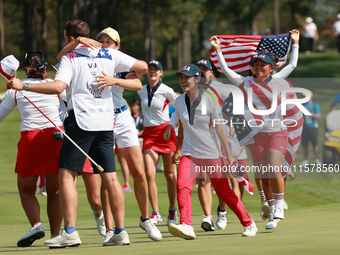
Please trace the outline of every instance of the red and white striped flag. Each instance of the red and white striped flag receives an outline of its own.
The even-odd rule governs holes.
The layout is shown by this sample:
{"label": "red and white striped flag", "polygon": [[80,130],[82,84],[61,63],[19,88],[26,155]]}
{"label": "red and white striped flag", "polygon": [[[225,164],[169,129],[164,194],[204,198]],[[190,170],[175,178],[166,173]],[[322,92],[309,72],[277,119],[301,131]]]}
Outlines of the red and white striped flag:
{"label": "red and white striped flag", "polygon": [[[225,100],[222,107],[222,111],[229,116],[233,123],[237,137],[241,146],[247,144],[253,136],[255,136],[261,129],[267,125],[270,125],[272,119],[274,119],[277,114],[280,114],[281,104],[281,99],[277,98],[277,107],[273,114],[267,115],[256,115],[251,112],[248,107],[248,89],[251,88],[253,92],[252,101],[254,108],[258,110],[267,110],[271,108],[273,98],[271,89],[268,84],[261,80],[248,79],[239,86],[244,95],[244,106],[245,111],[244,115],[233,115],[233,105],[232,103],[233,99],[232,94]],[[288,171],[292,165],[294,160],[300,143],[304,119],[303,114],[297,106],[293,104],[287,104],[287,108],[286,115],[283,116],[285,126],[287,126],[288,132],[288,146],[286,155],[282,165],[285,171]],[[295,93],[289,93],[285,95],[280,96],[289,99],[297,98]],[[287,81],[283,80],[271,81],[274,82],[288,82],[290,87],[293,86]],[[251,121],[253,124],[252,128],[248,123]]]}
{"label": "red and white striped flag", "polygon": [[253,195],[254,188],[254,184],[249,181],[249,178],[245,168],[239,164],[236,160],[235,160],[230,163],[229,168],[231,171],[232,176],[237,179],[237,180],[245,189],[249,194]]}
{"label": "red and white striped flag", "polygon": [[[290,47],[291,42],[289,33],[284,34],[274,35],[267,36],[255,35],[217,35],[220,42],[221,51],[228,66],[232,70],[236,72],[249,72],[249,63],[252,55],[254,55],[258,52],[266,51],[267,52],[273,53],[279,56],[279,61],[276,65],[277,68],[285,64]],[[211,50],[211,59],[218,71],[222,73],[217,57],[216,52],[213,47]]]}

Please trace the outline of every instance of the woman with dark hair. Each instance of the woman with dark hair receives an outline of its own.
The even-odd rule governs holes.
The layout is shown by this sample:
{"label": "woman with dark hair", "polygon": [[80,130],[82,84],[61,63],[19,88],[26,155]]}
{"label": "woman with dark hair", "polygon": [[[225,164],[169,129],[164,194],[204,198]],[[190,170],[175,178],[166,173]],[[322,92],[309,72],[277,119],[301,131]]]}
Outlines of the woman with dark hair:
{"label": "woman with dark hair", "polygon": [[[212,36],[209,41],[216,51],[218,60],[220,65],[223,72],[229,79],[234,85],[238,86],[242,83],[248,78],[252,78],[254,73],[256,76],[256,70],[254,70],[254,66],[257,59],[252,59],[250,62],[250,70],[248,76],[244,77],[238,74],[229,68],[227,64],[224,59],[223,55],[221,51],[219,39],[215,36]],[[270,77],[278,79],[286,79],[291,73],[295,68],[297,64],[299,53],[299,45],[300,33],[298,29],[294,29],[290,31],[292,42],[292,54],[288,65],[279,72],[275,73],[271,71]],[[260,215],[263,220],[270,218],[270,207],[267,201],[269,200],[265,193],[270,193],[272,193],[269,187],[267,187],[268,191],[266,192],[264,186],[260,177],[256,172],[255,177],[256,185],[260,195],[261,199],[261,204]],[[279,59],[276,55],[270,55],[274,63],[273,70],[274,72],[275,66]]]}
{"label": "woman with dark hair", "polygon": [[39,175],[45,175],[46,179],[47,205],[47,210],[50,226],[51,237],[56,237],[59,233],[62,217],[59,200],[58,189],[59,191],[58,177],[59,167],[58,169],[59,153],[62,142],[62,138],[58,129],[33,106],[23,95],[28,98],[57,125],[62,128],[58,110],[59,106],[59,99],[57,95],[48,95],[27,91],[30,83],[44,83],[53,81],[46,74],[46,64],[43,51],[33,51],[26,53],[25,59],[25,70],[28,77],[22,81],[25,83],[25,90],[20,95],[17,90],[9,89],[6,93],[6,95],[0,106],[0,123],[17,105],[22,119],[20,130],[21,136],[18,146],[18,152],[15,170],[17,174],[17,183],[20,197],[23,208],[31,225],[31,229],[27,234],[20,238],[17,244],[20,247],[26,247],[31,245],[36,240],[45,237],[45,227],[42,225],[40,217],[40,205],[35,195],[36,191],[36,185]]}
{"label": "woman with dark hair", "polygon": [[[286,172],[282,172],[282,164],[285,158],[287,152],[289,137],[287,126],[280,125],[283,118],[278,111],[271,125],[264,126],[254,137],[254,142],[248,146],[252,155],[254,164],[257,168],[255,176],[256,181],[261,198],[261,217],[265,219],[264,213],[268,211],[269,221],[266,226],[266,229],[271,229],[276,227],[278,222],[284,219],[283,203],[284,197],[284,179]],[[290,31],[293,44],[293,53],[289,65],[284,68],[279,72],[274,74],[275,67],[278,60],[277,56],[268,52],[262,52],[252,56],[250,63],[250,68],[251,72],[249,76],[245,77],[237,74],[228,68],[221,52],[219,39],[215,36],[212,36],[209,41],[216,50],[221,68],[228,78],[236,85],[244,84],[244,88],[248,83],[255,84],[262,91],[268,92],[268,99],[267,104],[272,102],[269,100],[274,100],[273,91],[275,90],[280,94],[283,88],[290,88],[289,83],[284,80],[293,70],[297,64],[297,60],[299,36],[299,31],[294,29]],[[281,170],[270,174],[258,176],[263,167],[269,167],[273,169],[279,169]]]}
{"label": "woman with dark hair", "polygon": [[[231,209],[237,216],[244,229],[242,236],[247,237],[256,235],[257,229],[255,222],[249,216],[241,201],[230,188],[226,173],[227,165],[235,160],[230,153],[228,142],[228,137],[225,129],[222,124],[215,124],[215,120],[222,118],[221,106],[215,103],[213,98],[198,86],[201,79],[201,72],[200,67],[190,64],[183,67],[181,71],[177,72],[175,76],[179,77],[179,81],[184,93],[176,99],[175,106],[177,118],[180,122],[177,147],[172,159],[173,163],[179,164],[177,176],[177,198],[180,215],[180,226],[173,223],[169,224],[168,229],[172,235],[189,240],[196,239],[191,217],[192,209],[191,195],[194,181],[201,176],[202,173],[206,173],[210,180],[217,194]],[[170,124],[167,128],[166,133],[173,127]],[[221,147],[225,153],[226,157],[223,157]]]}

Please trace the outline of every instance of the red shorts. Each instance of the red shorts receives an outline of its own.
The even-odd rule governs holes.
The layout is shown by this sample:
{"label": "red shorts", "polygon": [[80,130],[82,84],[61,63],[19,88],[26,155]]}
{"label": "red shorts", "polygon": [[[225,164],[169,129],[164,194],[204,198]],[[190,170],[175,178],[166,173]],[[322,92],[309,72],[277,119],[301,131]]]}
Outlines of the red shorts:
{"label": "red shorts", "polygon": [[54,140],[54,132],[59,132],[58,128],[54,128],[41,129],[37,130],[25,131],[21,132],[21,137],[18,146],[17,162],[16,163],[15,172],[19,174],[22,178],[39,175],[46,175],[57,174],[59,173],[59,169],[58,165],[59,161],[59,153],[63,140]]}
{"label": "red shorts", "polygon": [[115,147],[114,152],[116,154],[120,153],[120,149],[118,148],[117,143],[115,143]]}
{"label": "red shorts", "polygon": [[267,158],[267,152],[270,150],[276,150],[281,152],[285,155],[287,150],[288,144],[288,130],[283,130],[285,131],[273,132],[266,133],[264,132],[260,132],[255,135],[254,140],[255,140],[253,144],[248,145],[249,148],[251,152],[254,164]]}
{"label": "red shorts", "polygon": [[171,130],[170,140],[164,140],[163,135],[163,134],[167,127],[169,122],[167,122],[163,124],[158,126],[148,127],[144,127],[144,132],[143,130],[142,136],[144,140],[143,145],[143,151],[147,149],[149,149],[162,153],[170,153],[175,151],[176,149],[177,142],[177,138],[173,127]]}

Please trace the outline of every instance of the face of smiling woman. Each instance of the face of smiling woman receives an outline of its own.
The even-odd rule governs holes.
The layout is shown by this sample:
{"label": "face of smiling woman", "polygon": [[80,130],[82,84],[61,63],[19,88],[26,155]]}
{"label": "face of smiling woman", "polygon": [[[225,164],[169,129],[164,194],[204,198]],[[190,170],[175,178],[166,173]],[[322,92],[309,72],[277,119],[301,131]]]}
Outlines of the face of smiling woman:
{"label": "face of smiling woman", "polygon": [[151,64],[148,69],[147,75],[148,77],[149,82],[157,82],[159,81],[161,76],[163,73],[163,71],[155,66],[156,65]]}
{"label": "face of smiling woman", "polygon": [[189,95],[188,96],[190,95],[190,91],[197,89],[197,80],[198,78],[194,76],[187,76],[183,74],[182,73],[179,77],[179,82],[182,88],[183,92],[185,92]]}
{"label": "face of smiling woman", "polygon": [[258,59],[257,59],[252,69],[251,69],[254,75],[255,74],[258,78],[263,79],[265,79],[269,77],[274,69],[274,67],[268,63],[263,61],[264,60]]}
{"label": "face of smiling woman", "polygon": [[212,71],[205,66],[201,64],[197,66],[200,68],[200,69],[202,73],[202,77],[208,79],[208,81],[211,77],[213,73],[213,71]]}

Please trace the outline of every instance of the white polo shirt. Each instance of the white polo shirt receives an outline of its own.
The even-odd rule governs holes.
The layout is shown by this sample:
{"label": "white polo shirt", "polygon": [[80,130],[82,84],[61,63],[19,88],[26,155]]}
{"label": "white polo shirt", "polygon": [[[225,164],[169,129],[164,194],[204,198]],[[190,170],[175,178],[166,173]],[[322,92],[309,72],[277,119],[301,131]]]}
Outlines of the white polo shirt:
{"label": "white polo shirt", "polygon": [[314,39],[316,35],[317,27],[315,23],[306,23],[304,26],[305,30],[304,37],[307,38],[312,38]]}
{"label": "white polo shirt", "polygon": [[[27,131],[40,129],[44,129],[54,127],[54,125],[25,98],[17,91],[12,89],[8,89],[6,93],[5,97],[0,106],[7,108],[6,109],[10,110],[8,113],[12,110],[17,106],[22,120],[21,122],[20,131]],[[47,116],[58,126],[62,126],[62,123],[59,117],[59,98],[57,94],[50,95],[38,93],[27,91],[20,91],[29,99]],[[21,81],[27,83],[42,83],[51,82],[54,81],[50,79],[44,80],[33,78],[27,78]]]}
{"label": "white polo shirt", "polygon": [[[222,104],[224,100],[228,97],[231,92],[231,90],[225,85],[234,86],[236,85],[224,84],[222,83],[217,81],[209,80],[209,82],[200,84],[200,86],[203,86],[203,89],[209,92],[214,98],[216,103],[218,104],[221,102]],[[174,113],[171,117],[170,123],[169,124],[173,126],[178,122],[177,116]],[[204,86],[207,85],[209,86]]]}
{"label": "white polo shirt", "polygon": [[71,52],[63,56],[55,80],[59,80],[64,82],[68,85],[67,90],[68,103],[67,110],[74,110],[77,123],[81,129],[88,131],[106,131],[113,130],[114,114],[112,96],[110,87],[105,87],[99,90],[93,81],[96,75],[102,75],[102,71],[111,76],[119,72],[129,71],[135,62],[135,58],[129,56],[119,51],[112,49],[106,49],[102,48],[93,50],[89,48],[82,47]]}
{"label": "white polo shirt", "polygon": [[[190,103],[190,99],[184,93],[176,99],[176,115],[183,125],[183,144],[181,154],[182,156],[189,155],[197,158],[214,159],[222,157],[220,144],[213,125],[213,119],[223,119],[220,106],[215,104],[209,94],[201,91],[199,97],[194,101],[189,113],[187,104]],[[190,119],[188,118],[190,113]]]}
{"label": "white polo shirt", "polygon": [[332,27],[333,31],[338,32],[336,33],[340,34],[340,20],[338,20],[334,22]]}
{"label": "white polo shirt", "polygon": [[143,126],[147,127],[154,126],[158,126],[163,124],[169,121],[169,110],[168,105],[169,103],[175,106],[176,95],[173,89],[164,84],[160,82],[152,89],[151,93],[148,89],[149,85],[147,84],[143,86],[141,90],[137,91],[141,99],[141,104],[144,120]]}

